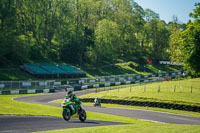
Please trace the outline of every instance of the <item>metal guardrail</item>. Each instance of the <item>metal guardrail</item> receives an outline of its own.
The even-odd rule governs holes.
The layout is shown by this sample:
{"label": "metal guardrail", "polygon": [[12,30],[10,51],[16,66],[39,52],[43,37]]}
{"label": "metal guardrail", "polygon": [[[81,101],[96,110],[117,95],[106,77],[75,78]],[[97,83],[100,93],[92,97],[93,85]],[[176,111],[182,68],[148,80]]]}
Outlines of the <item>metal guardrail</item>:
{"label": "metal guardrail", "polygon": [[129,84],[147,83],[152,82],[157,82],[172,79],[183,77],[185,77],[187,76],[184,71],[174,71],[176,72],[164,73],[159,73],[151,75],[120,75],[115,77],[111,76],[102,77],[97,79],[89,79],[91,78],[83,79],[79,80],[72,84],[71,84],[74,88],[74,90],[79,90],[91,88],[97,88],[102,87],[115,86]]}

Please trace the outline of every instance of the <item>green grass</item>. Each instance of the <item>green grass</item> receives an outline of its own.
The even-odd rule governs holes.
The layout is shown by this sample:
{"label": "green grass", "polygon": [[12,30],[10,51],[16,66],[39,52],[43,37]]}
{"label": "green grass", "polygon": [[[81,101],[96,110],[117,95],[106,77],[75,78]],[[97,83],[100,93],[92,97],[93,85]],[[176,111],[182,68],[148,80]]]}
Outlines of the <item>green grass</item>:
{"label": "green grass", "polygon": [[[159,69],[162,72],[176,71],[181,69],[181,68],[176,66],[160,65],[145,65],[145,69],[143,70],[138,70],[129,66],[130,63],[134,63],[133,62],[129,62],[127,63],[123,63],[112,66],[102,68],[94,69],[89,69],[89,67],[85,69],[87,77],[93,78],[97,76],[105,76],[116,75],[133,74],[149,75],[154,73],[158,73]],[[41,80],[24,72],[19,69],[16,70],[11,72],[1,72],[0,75],[0,80]],[[48,80],[50,78],[46,77],[48,78],[44,78],[43,81],[44,79]],[[61,80],[67,80],[65,79],[58,79]],[[52,63],[54,62],[50,62],[48,63]],[[46,61],[47,63],[49,62],[47,61]],[[136,64],[135,62],[134,64]]]}
{"label": "green grass", "polygon": [[[188,79],[177,81],[171,81],[159,83],[154,83],[143,85],[136,86],[125,88],[107,91],[104,92],[92,93],[79,97],[81,98],[93,98],[97,97],[103,99],[127,100],[140,101],[162,102],[167,103],[172,103],[189,105],[193,105],[200,106],[200,78],[196,78],[198,79]],[[160,88],[160,92],[158,92],[159,87]],[[191,91],[191,85],[192,87],[192,94]],[[175,89],[176,87],[175,92],[174,91],[174,87]]]}
{"label": "green grass", "polygon": [[[135,68],[129,66],[130,63],[132,63],[134,62],[129,62],[127,63],[123,63],[112,66],[104,67],[105,68],[92,69],[88,69],[86,70],[88,74],[89,75],[94,77],[97,76],[102,76],[119,75],[130,74],[134,74],[149,75],[154,73],[158,73],[159,69],[162,72],[167,72],[180,70],[183,69],[177,66],[161,65],[145,65],[145,69],[144,70],[140,70],[134,69]],[[135,63],[134,63],[134,64],[139,65]]]}
{"label": "green grass", "polygon": [[117,133],[196,133],[200,132],[200,127],[196,125],[184,125],[166,124],[160,124],[141,122],[143,123],[138,124],[124,125],[108,126],[92,127],[79,128],[69,129],[55,130],[51,131],[47,131],[37,132],[38,133],[114,133],[112,132]]}
{"label": "green grass", "polygon": [[0,72],[0,80],[35,80],[38,79],[34,77],[25,72],[22,71],[18,69],[8,72]]}
{"label": "green grass", "polygon": [[62,108],[55,107],[46,105],[35,104],[23,102],[17,101],[12,100],[12,98],[22,96],[28,96],[26,95],[0,95],[0,115],[27,115],[50,116],[61,117],[61,114]]}
{"label": "green grass", "polygon": [[[98,113],[88,112],[87,113],[87,119],[96,120],[112,121],[116,122],[120,122],[128,123],[130,124],[126,125],[109,126],[93,127],[82,128],[64,129],[60,130],[44,131],[40,133],[61,133],[76,132],[80,132],[84,133],[93,132],[98,133],[117,132],[121,133],[122,132],[130,133],[135,132],[147,132],[151,133],[158,132],[183,133],[181,132],[195,133],[200,132],[200,128],[198,124],[198,126],[192,125],[185,125],[167,124],[163,124],[146,121],[137,120],[137,119],[111,115]],[[46,105],[42,105],[30,103],[21,102],[17,101],[13,101],[12,98],[22,96],[28,96],[26,95],[0,95],[0,107],[1,105],[0,111],[0,115],[33,115],[46,116],[50,116],[61,117],[62,108],[58,107],[54,107]]]}
{"label": "green grass", "polygon": [[[45,80],[52,80],[52,78],[48,76],[44,78],[38,78],[31,75],[25,72],[18,69],[17,70],[9,72],[0,72],[0,80],[5,81],[11,81],[9,80],[14,81],[27,80],[25,81],[30,80],[38,80],[36,81],[40,80],[44,81]],[[72,79],[67,79],[68,80],[80,80],[80,78],[70,78]],[[66,78],[62,78],[64,79],[58,79],[56,80],[62,81],[66,81],[66,79]]]}

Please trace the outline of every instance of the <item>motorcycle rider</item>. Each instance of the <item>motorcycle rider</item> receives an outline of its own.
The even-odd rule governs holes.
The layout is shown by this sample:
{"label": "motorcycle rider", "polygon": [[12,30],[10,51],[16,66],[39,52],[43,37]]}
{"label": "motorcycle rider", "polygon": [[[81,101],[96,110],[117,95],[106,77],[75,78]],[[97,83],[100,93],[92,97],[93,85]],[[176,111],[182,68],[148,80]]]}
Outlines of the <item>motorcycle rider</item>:
{"label": "motorcycle rider", "polygon": [[69,99],[72,101],[74,101],[77,106],[80,107],[80,103],[79,99],[76,95],[71,92],[73,91],[68,91],[66,96],[65,99],[71,98]]}
{"label": "motorcycle rider", "polygon": [[95,105],[96,104],[99,104],[100,102],[97,96],[94,100]]}
{"label": "motorcycle rider", "polygon": [[101,107],[100,101],[98,97],[97,96],[94,100],[94,106],[98,106]]}

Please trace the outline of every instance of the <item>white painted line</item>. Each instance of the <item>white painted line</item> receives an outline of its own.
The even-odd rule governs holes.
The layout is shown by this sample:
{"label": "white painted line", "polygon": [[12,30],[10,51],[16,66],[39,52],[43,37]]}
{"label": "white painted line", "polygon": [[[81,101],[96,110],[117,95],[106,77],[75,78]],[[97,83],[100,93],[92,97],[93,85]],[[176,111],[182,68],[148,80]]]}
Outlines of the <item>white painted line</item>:
{"label": "white painted line", "polygon": [[[25,97],[29,97],[38,96],[38,94],[35,95],[24,96],[16,97],[12,98],[12,100],[14,100],[18,98]],[[54,93],[50,93],[48,94],[39,94],[39,95],[43,96],[41,95],[52,95]],[[28,95],[28,94],[27,93],[27,95]]]}
{"label": "white painted line", "polygon": [[63,99],[59,99],[50,101],[47,103],[53,103],[54,101],[63,100],[64,98]]}
{"label": "white painted line", "polygon": [[144,119],[138,119],[144,121],[148,121],[158,123],[164,124],[168,124],[168,123],[156,121],[152,120]]}

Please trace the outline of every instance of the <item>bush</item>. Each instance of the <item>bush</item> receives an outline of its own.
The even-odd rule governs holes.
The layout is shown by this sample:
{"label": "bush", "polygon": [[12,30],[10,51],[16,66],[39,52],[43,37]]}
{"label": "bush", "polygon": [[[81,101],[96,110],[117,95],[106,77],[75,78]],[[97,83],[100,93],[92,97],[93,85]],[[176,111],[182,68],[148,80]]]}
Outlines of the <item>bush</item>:
{"label": "bush", "polygon": [[136,69],[138,66],[138,64],[134,62],[128,62],[128,66],[134,69]]}

